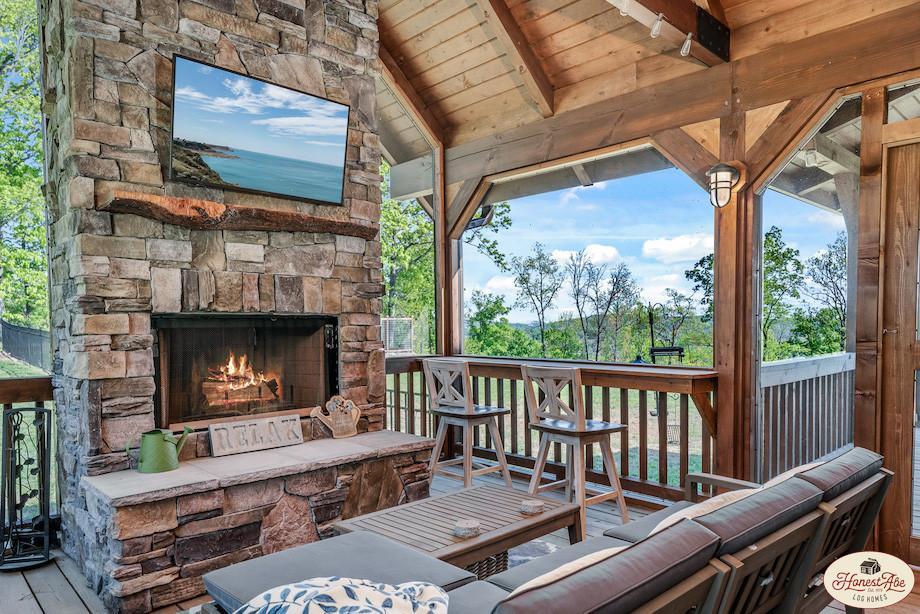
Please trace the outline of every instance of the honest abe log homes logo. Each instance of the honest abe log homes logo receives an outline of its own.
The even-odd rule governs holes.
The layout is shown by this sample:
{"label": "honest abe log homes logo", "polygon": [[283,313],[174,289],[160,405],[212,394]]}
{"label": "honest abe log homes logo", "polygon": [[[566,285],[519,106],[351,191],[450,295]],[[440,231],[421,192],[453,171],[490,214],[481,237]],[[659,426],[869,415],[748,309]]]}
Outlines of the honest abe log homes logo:
{"label": "honest abe log homes logo", "polygon": [[831,596],[846,606],[862,608],[880,608],[896,604],[910,594],[914,584],[914,576],[910,567],[903,561],[893,556],[878,552],[860,552],[845,556],[833,562],[828,568],[824,578],[824,586]]}
{"label": "honest abe log homes logo", "polygon": [[298,414],[209,425],[209,430],[212,453],[214,457],[292,445],[304,442]]}

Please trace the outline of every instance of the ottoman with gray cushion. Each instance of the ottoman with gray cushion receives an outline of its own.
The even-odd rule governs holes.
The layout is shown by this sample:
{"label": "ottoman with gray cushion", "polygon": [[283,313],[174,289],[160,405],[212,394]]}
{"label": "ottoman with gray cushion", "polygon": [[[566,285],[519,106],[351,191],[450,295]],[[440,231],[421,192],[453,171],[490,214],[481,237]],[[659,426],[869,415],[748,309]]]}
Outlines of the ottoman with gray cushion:
{"label": "ottoman with gray cushion", "polygon": [[397,584],[413,581],[427,582],[449,590],[477,580],[473,574],[374,533],[357,531],[236,564],[210,572],[204,576],[205,587],[220,607],[230,613],[268,589],[312,578],[334,576],[364,579],[390,584]]}

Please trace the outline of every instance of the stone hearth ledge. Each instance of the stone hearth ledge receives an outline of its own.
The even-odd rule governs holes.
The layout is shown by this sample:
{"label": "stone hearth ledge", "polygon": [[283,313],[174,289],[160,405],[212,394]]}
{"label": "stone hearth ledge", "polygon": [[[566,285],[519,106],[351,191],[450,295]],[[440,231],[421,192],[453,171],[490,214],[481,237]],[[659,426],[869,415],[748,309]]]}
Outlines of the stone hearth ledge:
{"label": "stone hearth ledge", "polygon": [[318,470],[330,467],[377,458],[432,449],[435,440],[393,431],[385,430],[365,433],[344,439],[320,439],[280,448],[220,457],[214,457],[183,461],[177,470],[149,474],[128,470],[81,478],[83,486],[113,507],[121,507],[154,502],[183,495]]}

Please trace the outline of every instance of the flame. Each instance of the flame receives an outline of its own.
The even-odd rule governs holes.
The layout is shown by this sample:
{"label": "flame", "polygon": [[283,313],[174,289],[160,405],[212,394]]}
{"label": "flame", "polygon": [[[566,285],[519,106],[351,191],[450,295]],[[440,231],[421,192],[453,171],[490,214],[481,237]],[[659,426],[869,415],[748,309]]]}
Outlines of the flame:
{"label": "flame", "polygon": [[229,359],[225,365],[220,366],[218,371],[211,370],[209,380],[223,382],[227,383],[230,390],[240,390],[250,386],[257,386],[264,382],[268,381],[264,373],[255,371],[249,363],[247,355],[240,356],[238,361],[234,354],[230,353]]}

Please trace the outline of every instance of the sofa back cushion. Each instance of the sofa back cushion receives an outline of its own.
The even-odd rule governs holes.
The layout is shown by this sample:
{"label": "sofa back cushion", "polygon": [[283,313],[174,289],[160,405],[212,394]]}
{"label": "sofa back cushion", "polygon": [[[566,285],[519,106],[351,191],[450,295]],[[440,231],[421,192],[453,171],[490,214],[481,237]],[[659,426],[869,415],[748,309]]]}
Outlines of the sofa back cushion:
{"label": "sofa back cushion", "polygon": [[735,502],[724,506],[708,514],[694,517],[693,522],[700,524],[719,536],[721,542],[717,552],[718,556],[737,552],[793,521],[816,509],[823,497],[823,491],[814,485],[795,476],[773,487],[759,489],[754,493]]}
{"label": "sofa back cushion", "polygon": [[882,467],[884,458],[877,453],[857,447],[829,461],[799,473],[797,477],[814,485],[824,492],[823,501],[830,501],[878,472]]}
{"label": "sofa back cushion", "polygon": [[719,540],[717,536],[705,528],[690,521],[685,520],[642,541],[594,562],[586,567],[571,565],[570,572],[547,583],[532,583],[530,587],[521,587],[496,605],[492,614],[511,614],[547,611],[550,604],[555,611],[575,614],[590,612],[626,612],[634,610],[704,567],[715,553]]}

